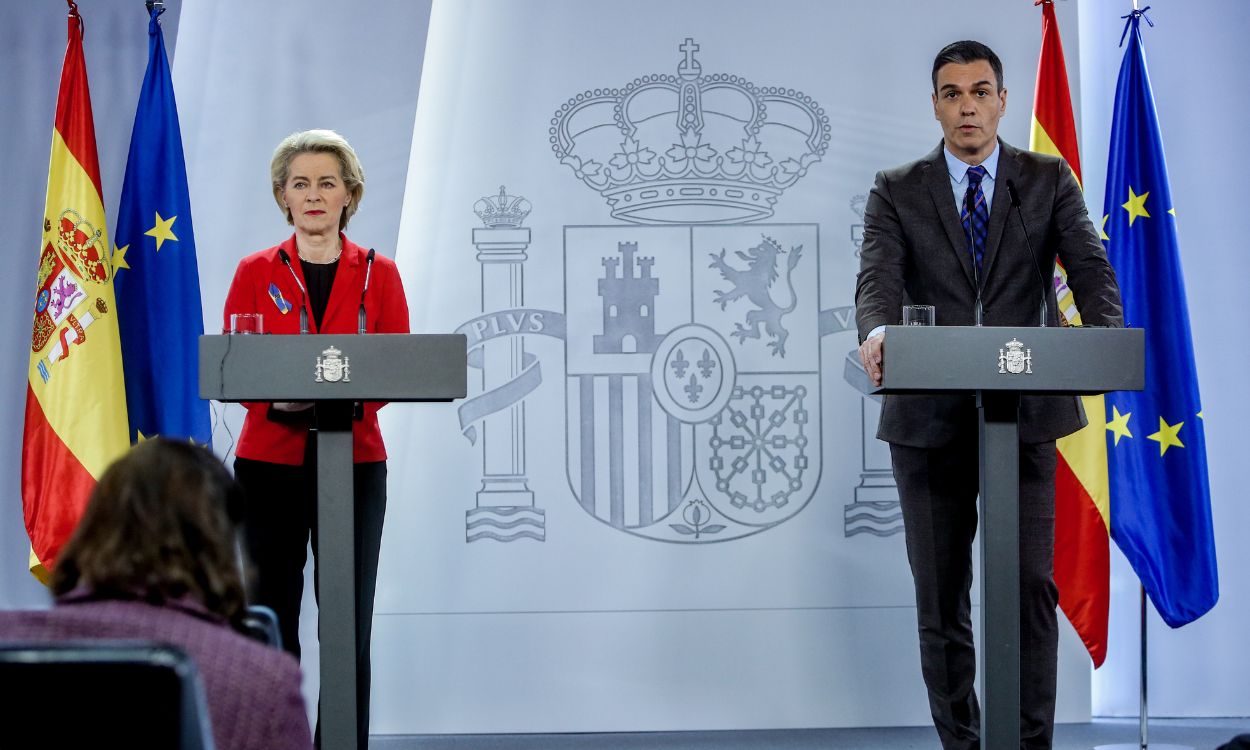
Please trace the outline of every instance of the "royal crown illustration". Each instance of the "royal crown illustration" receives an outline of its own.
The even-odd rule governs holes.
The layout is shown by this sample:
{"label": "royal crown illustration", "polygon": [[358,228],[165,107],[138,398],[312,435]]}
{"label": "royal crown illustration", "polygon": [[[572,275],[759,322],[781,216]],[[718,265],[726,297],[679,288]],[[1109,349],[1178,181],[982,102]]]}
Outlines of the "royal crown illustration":
{"label": "royal crown illustration", "polygon": [[684,55],[675,75],[653,74],[638,78],[621,88],[588,90],[567,101],[554,115],[549,135],[554,153],[578,178],[605,196],[614,218],[640,223],[699,223],[752,221],[771,217],[777,198],[823,156],[830,140],[828,117],[812,98],[790,88],[759,87],[738,76],[725,74],[704,75],[694,55],[700,48],[690,37],[678,48]]}
{"label": "royal crown illustration", "polygon": [[514,228],[521,227],[525,219],[532,209],[530,202],[524,197],[512,196],[506,193],[505,187],[501,185],[498,195],[482,197],[474,205],[473,210],[483,222],[487,228]]}

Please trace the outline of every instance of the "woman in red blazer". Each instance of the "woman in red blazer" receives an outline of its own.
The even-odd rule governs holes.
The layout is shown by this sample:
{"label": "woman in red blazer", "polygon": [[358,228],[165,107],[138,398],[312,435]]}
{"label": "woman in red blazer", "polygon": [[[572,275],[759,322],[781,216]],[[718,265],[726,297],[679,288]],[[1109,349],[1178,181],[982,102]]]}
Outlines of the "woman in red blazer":
{"label": "woman in red blazer", "polygon": [[[394,262],[348,240],[342,231],[357,209],[364,190],[364,174],[352,147],[334,131],[314,130],[292,134],[278,145],[271,163],[273,196],[296,232],[281,244],[244,257],[238,267],[225,302],[224,317],[226,331],[234,313],[262,313],[265,332],[274,334],[323,333],[356,333],[363,292],[368,333],[408,333],[409,315],[401,279]],[[251,589],[253,602],[269,606],[277,613],[285,647],[299,657],[298,625],[307,545],[311,535],[315,563],[317,556],[316,459],[311,403],[250,403],[236,450],[235,474],[245,491],[244,539],[256,571]],[[381,403],[367,403],[353,426],[356,548],[358,552],[357,646],[358,650],[358,732],[361,747],[366,747],[369,718],[369,651],[377,567],[386,501],[386,453],[376,417]]]}

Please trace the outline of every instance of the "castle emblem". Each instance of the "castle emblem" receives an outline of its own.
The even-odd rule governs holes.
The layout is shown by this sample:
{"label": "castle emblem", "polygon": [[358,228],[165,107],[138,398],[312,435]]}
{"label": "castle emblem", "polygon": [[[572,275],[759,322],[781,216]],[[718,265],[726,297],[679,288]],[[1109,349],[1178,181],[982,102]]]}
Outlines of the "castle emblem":
{"label": "castle emblem", "polygon": [[611,256],[603,258],[604,277],[598,280],[599,296],[603,298],[602,316],[604,333],[594,337],[594,352],[599,353],[654,352],[659,339],[655,332],[654,315],[655,301],[659,291],[659,281],[651,275],[654,257],[639,257],[635,268],[636,243],[623,242],[618,245],[620,257]]}

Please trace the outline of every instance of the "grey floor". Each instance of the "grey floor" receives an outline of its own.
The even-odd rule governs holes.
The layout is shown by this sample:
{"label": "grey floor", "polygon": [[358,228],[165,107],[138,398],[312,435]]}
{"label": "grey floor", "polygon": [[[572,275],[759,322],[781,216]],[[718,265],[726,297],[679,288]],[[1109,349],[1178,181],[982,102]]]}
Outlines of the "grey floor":
{"label": "grey floor", "polygon": [[[375,750],[562,750],[575,748],[582,750],[885,750],[940,750],[934,731],[930,726],[874,729],[827,729],[713,732],[676,732],[599,734],[380,736],[371,737],[370,748]],[[1165,750],[1164,745],[1188,747],[1194,750],[1214,750],[1238,734],[1250,732],[1250,718],[1225,719],[1151,719],[1148,730],[1149,749]],[[1056,726],[1054,750],[1088,750],[1105,745],[1126,745],[1125,750],[1138,747],[1139,728],[1137,719],[1100,719],[1088,724],[1062,724]]]}

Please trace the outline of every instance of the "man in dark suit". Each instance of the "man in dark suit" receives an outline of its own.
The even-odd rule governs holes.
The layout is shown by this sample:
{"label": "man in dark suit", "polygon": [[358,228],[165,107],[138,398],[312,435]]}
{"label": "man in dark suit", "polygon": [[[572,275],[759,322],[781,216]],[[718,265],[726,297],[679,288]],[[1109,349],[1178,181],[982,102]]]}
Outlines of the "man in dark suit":
{"label": "man in dark suit", "polygon": [[[937,325],[972,325],[1005,326],[1037,325],[1042,286],[1020,222],[1014,214],[1006,185],[1015,183],[1031,242],[1046,281],[1050,325],[1058,325],[1056,296],[1049,280],[1057,256],[1064,265],[1079,309],[1087,325],[1121,326],[1122,313],[1117,282],[1069,166],[1061,159],[1019,150],[997,139],[997,126],[1007,107],[1001,62],[987,46],[967,40],[949,45],[936,56],[932,72],[934,113],[943,130],[943,142],[925,158],[878,174],[868,200],[856,303],[861,359],[873,383],[880,384],[885,360],[883,326],[898,323],[903,304],[934,304]],[[973,688],[976,664],[971,619],[972,544],[977,526],[978,463],[976,406],[972,396],[885,396],[878,437],[889,442],[904,520],[907,553],[915,584],[922,668],[936,730],[946,749],[979,748],[979,708]],[[1070,397],[1024,397],[1020,407],[1021,746],[1050,748],[1053,731],[1057,650],[1057,591],[1053,578],[1055,440],[1087,424],[1078,399]]]}

